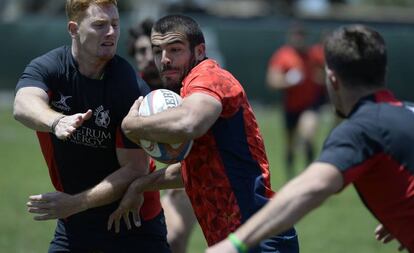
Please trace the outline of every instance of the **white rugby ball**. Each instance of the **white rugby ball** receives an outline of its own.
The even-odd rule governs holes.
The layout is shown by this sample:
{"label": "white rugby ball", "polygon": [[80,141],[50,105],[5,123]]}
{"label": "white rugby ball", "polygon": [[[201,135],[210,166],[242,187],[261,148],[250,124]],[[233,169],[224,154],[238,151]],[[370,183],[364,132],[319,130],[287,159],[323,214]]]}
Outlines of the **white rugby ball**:
{"label": "white rugby ball", "polygon": [[[163,163],[170,164],[178,162],[183,160],[187,156],[191,149],[193,142],[192,140],[184,143],[171,144],[154,142],[146,140],[140,140],[140,144],[143,149],[153,158],[158,161]],[[145,96],[140,106],[139,111],[139,116],[149,116],[167,110],[167,109],[179,106],[182,102],[182,98],[176,93],[172,91],[165,89],[158,89],[151,92]]]}

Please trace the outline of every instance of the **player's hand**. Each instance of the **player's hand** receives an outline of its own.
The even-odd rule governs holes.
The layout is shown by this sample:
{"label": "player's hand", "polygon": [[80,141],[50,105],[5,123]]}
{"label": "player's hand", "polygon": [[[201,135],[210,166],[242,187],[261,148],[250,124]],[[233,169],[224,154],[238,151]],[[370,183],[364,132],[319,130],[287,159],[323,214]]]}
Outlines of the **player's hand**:
{"label": "player's hand", "polygon": [[128,113],[122,122],[121,127],[125,135],[132,141],[136,143],[139,143],[139,139],[137,135],[133,131],[135,127],[137,118],[139,117],[139,108],[143,100],[143,96],[140,96],[134,103],[130,109]]}
{"label": "player's hand", "polygon": [[231,242],[227,239],[226,239],[208,248],[205,252],[206,253],[238,253],[237,249],[235,248]]}
{"label": "player's hand", "polygon": [[53,192],[42,194],[29,196],[29,200],[26,204],[28,208],[28,212],[32,213],[37,214],[33,219],[40,221],[54,219],[65,218],[82,211],[86,209],[83,204],[78,202],[74,196],[61,192]]}
{"label": "player's hand", "polygon": [[58,122],[54,128],[54,133],[58,139],[64,140],[71,136],[75,130],[81,126],[84,122],[85,121],[91,118],[92,114],[92,110],[88,109],[85,113],[79,113],[62,117]]}
{"label": "player's hand", "polygon": [[[391,235],[385,227],[381,224],[380,224],[376,227],[375,232],[375,236],[378,241],[380,241],[385,244],[395,239],[393,235]],[[400,244],[398,251],[402,251],[406,248],[404,246]]]}
{"label": "player's hand", "polygon": [[129,218],[129,213],[132,212],[133,222],[136,227],[141,226],[141,222],[139,214],[142,205],[144,201],[143,193],[137,193],[135,189],[132,183],[123,197],[121,202],[118,207],[110,216],[108,220],[107,227],[108,230],[111,230],[113,225],[116,233],[119,233],[120,229],[120,221],[122,217],[128,229],[131,229],[131,224]]}

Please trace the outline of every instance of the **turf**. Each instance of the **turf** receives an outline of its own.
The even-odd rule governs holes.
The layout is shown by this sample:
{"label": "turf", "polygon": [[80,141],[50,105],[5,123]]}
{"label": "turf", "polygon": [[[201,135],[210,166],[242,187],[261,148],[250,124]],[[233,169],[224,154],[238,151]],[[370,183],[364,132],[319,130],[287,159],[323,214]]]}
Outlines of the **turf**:
{"label": "turf", "polygon": [[[0,210],[0,251],[14,253],[46,252],[54,230],[54,221],[46,222],[36,222],[26,210],[25,203],[29,195],[53,190],[48,175],[34,132],[29,130],[13,120],[10,109],[0,109],[0,162],[0,191],[2,203]],[[374,239],[373,232],[377,223],[370,213],[366,210],[352,187],[348,187],[344,192],[331,198],[320,208],[304,218],[296,227],[299,235],[301,252],[358,253],[376,253],[397,252],[397,243],[383,246]],[[266,107],[254,106],[255,110],[265,141],[266,148],[271,167],[273,188],[278,189],[285,181],[282,158],[284,142],[282,124],[280,112],[276,107]],[[190,240],[189,253],[204,252],[206,244],[199,228],[197,226]],[[318,146],[320,146],[324,137],[332,125],[331,117],[324,113],[318,137]],[[299,159],[296,165],[298,173],[304,168],[303,159]]]}

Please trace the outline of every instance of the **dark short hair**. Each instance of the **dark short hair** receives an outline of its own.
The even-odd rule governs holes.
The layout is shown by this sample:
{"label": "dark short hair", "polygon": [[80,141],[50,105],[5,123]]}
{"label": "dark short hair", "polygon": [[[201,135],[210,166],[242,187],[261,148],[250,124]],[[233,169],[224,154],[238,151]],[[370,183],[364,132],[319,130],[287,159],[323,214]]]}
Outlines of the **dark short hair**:
{"label": "dark short hair", "polygon": [[151,30],[154,23],[152,19],[146,19],[132,27],[128,30],[128,35],[127,46],[128,54],[132,57],[134,57],[135,53],[135,42],[138,38],[142,36],[146,36],[150,38],[151,34]]}
{"label": "dark short hair", "polygon": [[326,38],[324,47],[327,66],[331,69],[348,85],[381,86],[385,86],[385,80],[387,64],[387,55],[385,43],[383,37],[376,31],[368,27],[361,25],[350,25],[341,27],[335,30]]}
{"label": "dark short hair", "polygon": [[204,36],[198,23],[193,19],[187,16],[177,14],[175,15],[168,15],[160,19],[155,23],[153,27],[153,31],[159,33],[164,34],[168,32],[174,31],[178,31],[183,32],[186,36],[189,42],[191,50],[193,49],[198,45],[205,42]]}

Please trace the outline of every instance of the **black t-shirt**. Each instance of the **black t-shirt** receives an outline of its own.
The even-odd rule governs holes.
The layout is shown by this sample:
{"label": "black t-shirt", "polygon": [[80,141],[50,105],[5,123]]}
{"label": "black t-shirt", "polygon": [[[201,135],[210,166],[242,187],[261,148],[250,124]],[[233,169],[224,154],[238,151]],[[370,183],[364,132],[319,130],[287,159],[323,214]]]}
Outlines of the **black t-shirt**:
{"label": "black t-shirt", "polygon": [[[120,167],[116,154],[116,148],[139,148],[124,136],[120,128],[123,117],[127,114],[134,101],[140,96],[149,93],[149,88],[142,79],[138,77],[132,67],[125,60],[118,56],[109,61],[100,80],[91,79],[81,74],[73,57],[69,46],[64,46],[53,50],[33,60],[25,69],[17,85],[16,90],[25,87],[40,87],[48,93],[51,108],[66,115],[85,112],[90,108],[93,112],[93,116],[74,132],[72,136],[65,141],[59,140],[52,133],[37,132],[43,153],[46,160],[52,182],[56,189],[71,194],[79,193],[96,185]],[[109,205],[84,212],[74,216],[102,213],[102,218],[107,219],[114,206]]]}
{"label": "black t-shirt", "polygon": [[398,101],[388,90],[381,90],[360,100],[351,113],[349,119],[334,129],[325,142],[322,152],[318,161],[334,164],[343,174],[345,186],[353,183],[364,203],[381,223],[410,250],[414,250],[414,236],[412,232],[414,224],[414,140],[414,104]]}

